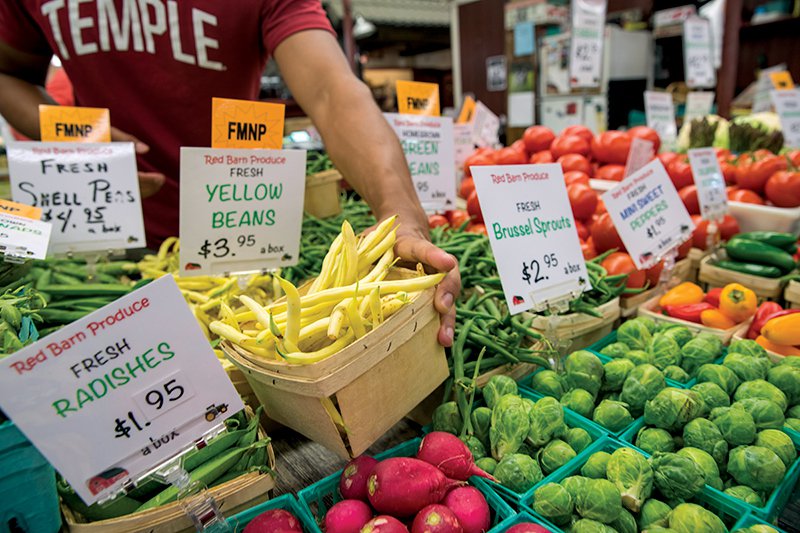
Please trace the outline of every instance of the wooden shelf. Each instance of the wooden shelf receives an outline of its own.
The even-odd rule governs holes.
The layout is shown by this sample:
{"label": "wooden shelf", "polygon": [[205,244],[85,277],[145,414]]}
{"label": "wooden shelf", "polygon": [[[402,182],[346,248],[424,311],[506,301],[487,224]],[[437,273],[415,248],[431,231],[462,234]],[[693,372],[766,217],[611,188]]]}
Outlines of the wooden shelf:
{"label": "wooden shelf", "polygon": [[740,37],[746,37],[756,35],[778,33],[782,33],[788,30],[797,31],[798,27],[798,22],[800,22],[800,17],[787,16],[779,18],[756,23],[746,22],[742,23],[740,30]]}

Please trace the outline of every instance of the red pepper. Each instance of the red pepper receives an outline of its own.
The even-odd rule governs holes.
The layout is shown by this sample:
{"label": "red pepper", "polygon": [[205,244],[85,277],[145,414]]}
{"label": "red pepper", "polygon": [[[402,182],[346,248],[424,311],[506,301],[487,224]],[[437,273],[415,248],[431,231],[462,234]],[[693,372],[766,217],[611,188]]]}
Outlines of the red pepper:
{"label": "red pepper", "polygon": [[[800,309],[791,309],[785,310],[781,309],[781,310],[765,317],[758,324],[755,319],[753,323],[748,331],[748,338],[757,338],[760,334],[763,327],[769,320],[783,316],[793,314],[800,312]],[[751,331],[757,328],[754,333],[755,333],[756,337],[750,337]]]}
{"label": "red pepper", "polygon": [[754,340],[760,335],[761,328],[771,316],[784,310],[778,303],[768,301],[761,304],[757,309],[750,327],[747,332],[746,338]]}
{"label": "red pepper", "polygon": [[668,305],[663,307],[664,312],[669,316],[675,318],[696,323],[701,323],[700,315],[704,310],[716,309],[716,307],[707,302],[703,302],[695,304],[675,305]]}
{"label": "red pepper", "polygon": [[719,307],[720,300],[720,296],[722,292],[723,288],[713,288],[707,292],[705,296],[703,301],[708,303],[715,307]]}

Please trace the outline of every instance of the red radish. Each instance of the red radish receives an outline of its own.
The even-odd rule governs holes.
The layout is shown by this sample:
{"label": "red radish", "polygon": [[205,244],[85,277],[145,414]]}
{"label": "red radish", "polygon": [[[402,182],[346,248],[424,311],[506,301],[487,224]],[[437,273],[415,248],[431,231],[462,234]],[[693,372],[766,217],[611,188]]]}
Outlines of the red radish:
{"label": "red radish", "polygon": [[451,510],[457,518],[463,529],[464,533],[482,533],[488,531],[491,519],[489,506],[485,498],[481,492],[473,486],[455,488],[447,494],[442,502],[442,504]]}
{"label": "red radish", "polygon": [[359,533],[364,525],[372,519],[373,515],[371,508],[364,502],[360,500],[343,500],[332,506],[325,515],[325,531],[328,533]]}
{"label": "red radish", "polygon": [[362,455],[350,461],[343,470],[339,483],[339,489],[343,498],[367,501],[367,480],[372,470],[378,461],[372,457],[366,455]]}
{"label": "red radish", "polygon": [[422,440],[417,454],[417,458],[439,468],[448,478],[464,481],[474,474],[494,481],[493,477],[476,466],[471,452],[464,442],[454,435],[446,432],[435,431],[428,434]]}
{"label": "red radish", "polygon": [[293,532],[302,533],[302,527],[299,521],[288,511],[281,509],[275,509],[264,512],[256,517],[244,528],[243,533],[274,533],[278,531]]}
{"label": "red radish", "polygon": [[506,531],[506,533],[552,533],[551,531],[539,525],[527,522],[525,523],[517,524]]}
{"label": "red radish", "polygon": [[458,519],[452,510],[443,505],[433,504],[422,509],[415,518],[412,525],[411,533],[463,533],[463,529]]}
{"label": "red radish", "polygon": [[408,528],[400,521],[390,516],[380,515],[371,520],[361,529],[360,533],[409,533]]}
{"label": "red radish", "polygon": [[449,479],[437,468],[423,461],[412,458],[398,457],[384,460],[376,465],[369,477],[368,484],[368,496],[373,508],[380,513],[400,517],[405,517],[414,515],[427,505],[440,502],[449,490],[461,484],[461,482]]}

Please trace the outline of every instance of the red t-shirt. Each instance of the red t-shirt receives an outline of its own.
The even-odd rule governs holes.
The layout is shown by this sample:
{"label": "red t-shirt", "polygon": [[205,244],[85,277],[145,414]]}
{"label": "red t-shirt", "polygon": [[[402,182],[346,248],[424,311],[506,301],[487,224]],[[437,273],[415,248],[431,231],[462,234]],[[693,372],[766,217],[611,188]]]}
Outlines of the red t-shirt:
{"label": "red t-shirt", "polygon": [[144,216],[150,246],[178,232],[179,146],[210,146],[211,97],[254,99],[258,97],[261,75],[268,57],[279,43],[294,33],[309,29],[333,31],[318,0],[0,0],[0,40],[21,51],[58,55],[74,87],[76,105],[110,108],[111,124],[150,145],[150,153],[137,159],[140,170],[164,172],[168,179],[160,192],[143,202]]}

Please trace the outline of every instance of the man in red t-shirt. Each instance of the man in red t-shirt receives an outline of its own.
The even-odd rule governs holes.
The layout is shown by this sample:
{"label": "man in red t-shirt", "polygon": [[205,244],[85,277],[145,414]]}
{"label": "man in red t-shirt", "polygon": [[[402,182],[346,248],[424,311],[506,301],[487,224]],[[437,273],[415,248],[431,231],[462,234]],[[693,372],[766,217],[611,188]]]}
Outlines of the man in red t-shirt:
{"label": "man in red t-shirt", "polygon": [[264,62],[273,55],[293,96],[317,126],[336,165],[371,206],[379,220],[399,213],[398,255],[449,273],[437,291],[436,307],[444,315],[439,340],[447,346],[453,341],[454,299],[461,287],[456,260],[427,241],[427,218],[419,205],[399,142],[372,99],[370,91],[351,72],[318,0],[29,0],[0,0],[0,112],[15,129],[35,140],[39,136],[38,105],[53,102],[41,88],[51,56],[56,53],[73,84],[76,105],[110,108],[113,140],[135,142],[148,238],[152,244],[178,232],[179,146],[207,146],[210,139],[211,97],[257,99]]}

